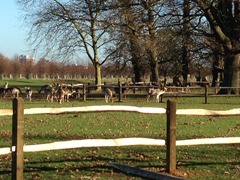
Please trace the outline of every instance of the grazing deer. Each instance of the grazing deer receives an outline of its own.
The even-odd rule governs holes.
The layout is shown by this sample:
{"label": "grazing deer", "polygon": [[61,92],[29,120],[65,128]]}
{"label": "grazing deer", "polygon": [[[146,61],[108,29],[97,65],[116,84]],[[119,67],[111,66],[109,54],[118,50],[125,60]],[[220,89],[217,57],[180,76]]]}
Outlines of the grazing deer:
{"label": "grazing deer", "polygon": [[4,98],[6,95],[6,89],[2,87],[0,89],[0,94],[1,98]]}
{"label": "grazing deer", "polygon": [[46,90],[49,90],[53,87],[50,85],[43,85],[38,92],[40,94],[43,90],[44,94]]}
{"label": "grazing deer", "polygon": [[43,85],[45,86],[40,87],[42,88],[37,92],[40,93],[43,91],[43,92],[46,96],[46,98],[47,102],[51,101],[52,103],[56,93],[56,88],[51,85]]}
{"label": "grazing deer", "polygon": [[0,94],[1,98],[3,98],[7,95],[6,94],[8,87],[8,83],[7,81],[4,85],[4,87],[0,87]]}
{"label": "grazing deer", "polygon": [[147,96],[147,101],[149,101],[149,98],[154,95],[156,95],[156,102],[159,103],[159,99],[161,95],[162,98],[162,95],[166,92],[167,88],[165,86],[164,88],[160,88],[156,89],[152,88],[149,88]]}
{"label": "grazing deer", "polygon": [[111,100],[113,103],[113,95],[112,91],[108,88],[105,88],[104,90],[105,100],[106,104],[107,103]]}
{"label": "grazing deer", "polygon": [[44,92],[46,96],[46,101],[48,102],[51,101],[52,103],[55,97],[56,92],[55,88],[50,86],[50,88],[48,89],[44,89]]}
{"label": "grazing deer", "polygon": [[6,89],[4,90],[6,90],[6,94],[9,93],[14,97],[14,98],[19,97],[19,93],[22,97],[23,95],[23,93],[22,93],[20,88],[16,87],[10,87]]}
{"label": "grazing deer", "polygon": [[67,102],[69,101],[69,95],[70,97],[73,93],[72,88],[66,87],[64,87],[60,85],[58,85],[56,93],[57,102],[60,104],[64,102],[64,101]]}

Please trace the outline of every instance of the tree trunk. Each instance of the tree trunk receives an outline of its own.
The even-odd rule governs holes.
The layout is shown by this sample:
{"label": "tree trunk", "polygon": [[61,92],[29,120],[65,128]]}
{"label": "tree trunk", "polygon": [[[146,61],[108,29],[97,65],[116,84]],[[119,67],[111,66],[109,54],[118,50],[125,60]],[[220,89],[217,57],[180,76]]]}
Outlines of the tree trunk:
{"label": "tree trunk", "polygon": [[219,76],[218,75],[219,73],[217,68],[213,66],[212,73],[212,87],[218,87],[219,85]]}
{"label": "tree trunk", "polygon": [[182,67],[182,71],[183,81],[183,85],[186,86],[188,82],[189,66],[189,65],[190,60],[189,53],[186,43],[183,47],[183,52]]}
{"label": "tree trunk", "polygon": [[219,92],[222,93],[230,93],[230,92],[234,94],[239,94],[240,82],[240,54],[235,54],[237,55],[231,55],[225,58],[224,63],[224,77],[223,86],[226,87],[237,87],[235,88],[230,90],[224,89]]}
{"label": "tree trunk", "polygon": [[156,85],[160,85],[159,78],[159,77],[158,62],[156,61],[152,61],[150,65],[151,67],[150,66],[151,70],[151,82],[155,83]]}
{"label": "tree trunk", "polygon": [[138,64],[138,63],[133,60],[132,61],[134,73],[134,82],[142,82],[143,80],[143,78],[141,74],[141,68]]}
{"label": "tree trunk", "polygon": [[102,81],[101,74],[101,65],[98,63],[96,63],[95,67],[94,65],[95,69],[95,83],[97,86],[97,90],[101,90]]}
{"label": "tree trunk", "polygon": [[224,56],[223,58],[224,51],[223,46],[220,44],[216,43],[216,41],[212,41],[211,43],[211,47],[213,52],[213,56],[212,73],[212,87],[219,87],[221,82],[223,81],[224,63]]}
{"label": "tree trunk", "polygon": [[184,20],[183,29],[183,50],[182,67],[183,85],[186,85],[188,81],[189,68],[189,64],[191,60],[190,54],[191,38],[191,33],[190,16],[190,1],[188,0],[184,0],[183,15],[183,22]]}
{"label": "tree trunk", "polygon": [[158,61],[158,54],[157,52],[158,50],[157,36],[155,24],[154,7],[154,2],[153,0],[149,0],[148,3],[148,4],[145,8],[147,9],[148,15],[148,22],[149,40],[147,48],[147,51],[149,55],[150,60],[149,58],[151,73],[151,81],[156,84],[158,85],[160,84],[159,79]]}
{"label": "tree trunk", "polygon": [[[232,87],[236,87],[239,88],[240,86],[240,53],[238,54],[233,57],[233,66],[232,75],[232,79],[231,81]],[[235,89],[235,91],[238,95],[239,93],[239,91],[240,89]]]}

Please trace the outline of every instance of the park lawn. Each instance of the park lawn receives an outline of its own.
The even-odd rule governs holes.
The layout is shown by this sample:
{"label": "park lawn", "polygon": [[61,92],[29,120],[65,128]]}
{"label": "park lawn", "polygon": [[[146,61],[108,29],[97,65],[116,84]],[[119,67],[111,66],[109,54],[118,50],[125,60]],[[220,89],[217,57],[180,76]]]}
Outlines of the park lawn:
{"label": "park lawn", "polygon": [[[78,148],[80,149],[65,150],[29,153],[25,153],[24,158],[24,179],[45,179],[49,178],[56,179],[142,179],[115,170],[109,165],[109,161],[127,165],[134,166],[156,172],[165,172],[166,158],[166,150],[164,146],[128,146],[124,147]],[[154,114],[143,114],[127,112],[106,112],[102,113],[78,113],[55,115],[25,115],[24,120],[24,132],[25,144],[35,144],[71,140],[103,138],[110,139],[128,137],[144,137],[160,139],[165,139],[166,135],[166,116]],[[177,147],[177,175],[181,177],[192,179],[238,179],[240,176],[240,144],[233,144],[231,145],[207,145],[183,147]],[[177,116],[177,140],[188,139],[214,137],[239,137],[240,131],[240,124],[239,117],[235,116],[226,117],[194,116]],[[208,104],[204,104],[204,97],[193,98],[181,97],[169,97],[177,101],[177,108],[182,109],[192,109],[197,108],[219,110],[227,110],[240,107],[240,99],[235,97],[211,97]],[[98,99],[89,99],[87,102],[71,100],[70,102],[60,105],[56,103],[49,103],[38,99],[31,102],[25,102],[24,108],[43,107],[76,107],[98,105],[106,105],[102,97]],[[0,116],[0,147],[9,147],[11,144],[11,116]],[[156,104],[152,98],[151,102],[146,103],[145,99],[127,99],[120,103],[116,102],[108,105],[127,105],[141,107],[161,107],[165,108],[168,97],[166,97],[164,103]],[[11,155],[5,155],[0,157],[0,179],[11,179]],[[0,103],[0,107],[5,108],[12,108],[12,103],[11,99],[1,99]]]}
{"label": "park lawn", "polygon": [[58,83],[70,84],[71,83],[75,84],[84,83],[88,83],[84,81],[72,80],[63,80],[65,81],[58,79],[60,80],[49,80],[31,79],[16,79],[18,80],[11,79],[7,79],[5,80],[0,80],[0,86],[3,86],[7,81],[9,87],[13,87],[16,86],[22,89],[22,90],[26,87],[30,87],[31,89],[35,91],[40,89],[41,86],[46,85],[52,85]]}

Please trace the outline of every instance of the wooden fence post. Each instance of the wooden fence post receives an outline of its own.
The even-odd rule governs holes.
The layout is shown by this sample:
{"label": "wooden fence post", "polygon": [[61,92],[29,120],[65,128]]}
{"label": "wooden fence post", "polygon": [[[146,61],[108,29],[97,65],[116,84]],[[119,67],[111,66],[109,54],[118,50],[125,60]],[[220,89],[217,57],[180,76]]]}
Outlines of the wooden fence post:
{"label": "wooden fence post", "polygon": [[122,102],[122,85],[119,79],[118,81],[118,86],[119,90],[118,95],[118,101],[121,102]]}
{"label": "wooden fence post", "polygon": [[133,92],[135,95],[135,82],[134,80],[133,87]]}
{"label": "wooden fence post", "polygon": [[205,104],[209,103],[208,102],[208,87],[209,86],[205,85]]}
{"label": "wooden fence post", "polygon": [[167,163],[166,169],[168,173],[173,174],[176,169],[176,102],[172,100],[168,100],[167,103],[167,107],[166,111],[167,115],[167,127],[166,152],[166,159]]}
{"label": "wooden fence post", "polygon": [[83,84],[83,101],[86,101],[86,86],[87,85]]}
{"label": "wooden fence post", "polygon": [[24,117],[24,107],[23,98],[19,97],[20,98],[14,98],[13,101],[13,107],[12,126],[12,171],[12,180],[23,180],[23,161],[24,157],[23,152],[23,139]]}

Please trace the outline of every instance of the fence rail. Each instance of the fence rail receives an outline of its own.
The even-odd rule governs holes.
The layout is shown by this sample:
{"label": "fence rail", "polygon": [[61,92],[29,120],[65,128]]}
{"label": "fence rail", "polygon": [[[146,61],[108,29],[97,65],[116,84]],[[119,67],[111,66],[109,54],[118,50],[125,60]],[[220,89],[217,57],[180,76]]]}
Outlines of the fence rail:
{"label": "fence rail", "polygon": [[[180,96],[189,97],[204,97],[205,103],[208,103],[208,99],[209,97],[220,96],[224,96],[231,97],[229,96],[239,97],[240,95],[240,88],[238,87],[210,87],[206,85],[202,86],[186,86],[182,87],[178,86],[167,86],[167,91],[163,95],[167,97],[176,96],[182,97]],[[159,86],[154,86],[147,83],[139,84],[125,85],[123,86],[120,82],[117,84],[106,84],[102,86],[104,88],[109,87],[107,88],[114,89],[119,89],[117,90],[119,91],[115,92],[118,96],[118,101],[120,102],[122,101],[123,89],[125,89],[124,95],[135,95],[146,95],[147,91],[150,87],[159,88]],[[82,96],[84,101],[89,97],[95,93],[91,91],[97,89],[98,85],[83,84],[81,87],[83,90]],[[227,90],[227,94],[218,94],[218,92],[222,89]],[[235,90],[237,94],[231,94],[231,90]],[[137,91],[139,92],[140,90],[141,94],[137,93]],[[132,91],[132,94],[128,92]],[[193,92],[193,90],[195,91],[197,92]]]}
{"label": "fence rail", "polygon": [[[128,112],[134,112],[150,114],[165,114],[166,112],[166,108],[146,107],[127,106],[111,105],[102,105],[100,106],[96,106],[74,107],[52,108],[34,108],[24,109],[24,113],[25,115],[36,114],[58,114],[84,112],[123,112],[121,111]],[[239,116],[240,114],[240,108],[234,108],[236,109],[227,110],[223,110],[219,111],[215,110],[199,109],[177,109],[176,111],[176,115],[186,115],[207,116]],[[13,115],[13,110],[11,109],[0,109],[0,116],[9,116]]]}
{"label": "fence rail", "polygon": [[[37,152],[53,150],[57,150],[72,149],[76,148],[93,147],[107,147],[128,146],[142,146],[140,145],[149,146],[165,146],[166,143],[164,139],[160,139],[144,138],[139,137],[139,138],[130,137],[128,138],[106,139],[90,139],[78,140],[62,141],[50,143],[31,145],[24,145],[23,150],[25,152]],[[204,145],[225,144],[236,144],[240,143],[240,137],[219,137],[215,138],[205,138],[197,139],[177,140],[176,142],[176,146],[189,146]],[[10,154],[13,151],[15,151],[15,147],[6,147],[4,148],[0,148],[0,155]]]}

